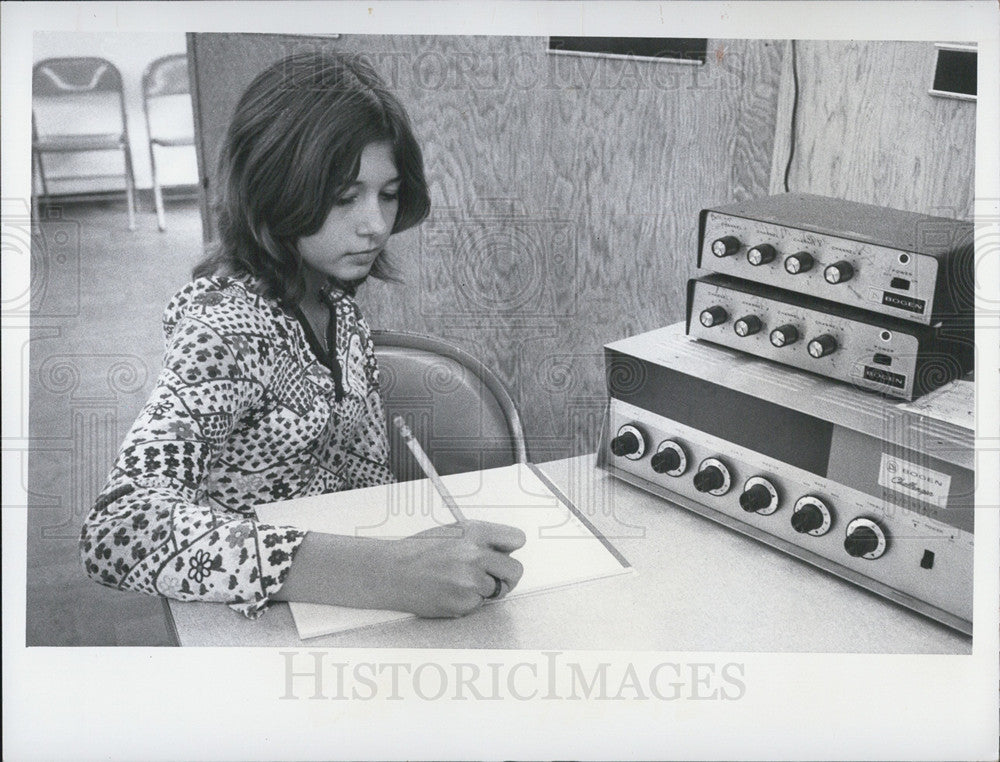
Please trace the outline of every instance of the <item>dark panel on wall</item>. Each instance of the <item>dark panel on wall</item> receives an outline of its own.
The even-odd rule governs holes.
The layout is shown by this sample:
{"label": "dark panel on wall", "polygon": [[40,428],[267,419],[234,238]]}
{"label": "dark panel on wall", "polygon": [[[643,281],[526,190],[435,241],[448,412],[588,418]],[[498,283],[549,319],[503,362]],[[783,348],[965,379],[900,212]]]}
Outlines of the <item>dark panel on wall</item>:
{"label": "dark panel on wall", "polygon": [[[932,42],[892,42],[797,41],[798,99],[794,157],[789,175],[790,190],[815,193],[917,212],[971,219],[974,192],[976,103],[929,96],[937,50]],[[771,189],[780,191],[788,152],[792,101],[792,73],[787,56],[782,81]]]}
{"label": "dark panel on wall", "polygon": [[540,461],[594,450],[605,398],[601,348],[606,342],[682,319],[686,281],[694,272],[698,211],[705,205],[767,193],[780,71],[780,47],[767,41],[711,41],[705,66],[547,54],[545,38],[345,36],[337,40],[257,35],[194,35],[204,156],[211,171],[229,114],[243,87],[268,63],[305,45],[327,46],[366,54],[408,108],[423,147],[434,210],[425,225],[394,238],[394,249],[405,274],[405,285],[369,283],[359,298],[372,327],[427,332],[455,342],[494,369],[511,390],[523,413],[532,459]]}
{"label": "dark panel on wall", "polygon": [[577,53],[676,59],[704,62],[707,56],[707,38],[662,38],[580,37],[552,36],[548,38],[548,48],[556,52]]}

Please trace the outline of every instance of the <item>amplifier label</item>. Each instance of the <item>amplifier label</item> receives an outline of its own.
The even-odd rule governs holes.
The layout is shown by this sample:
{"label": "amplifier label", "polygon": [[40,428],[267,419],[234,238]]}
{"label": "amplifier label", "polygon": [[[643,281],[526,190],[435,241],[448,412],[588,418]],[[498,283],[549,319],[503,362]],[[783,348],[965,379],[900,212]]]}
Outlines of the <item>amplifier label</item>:
{"label": "amplifier label", "polygon": [[950,485],[951,477],[947,474],[882,453],[878,481],[881,486],[940,508],[946,508]]}
{"label": "amplifier label", "polygon": [[917,314],[924,314],[926,307],[926,300],[913,298],[890,292],[882,292],[882,304],[911,312]]}
{"label": "amplifier label", "polygon": [[885,369],[872,366],[865,366],[863,376],[865,380],[871,381],[899,389],[905,389],[906,377],[900,374],[894,373]]}

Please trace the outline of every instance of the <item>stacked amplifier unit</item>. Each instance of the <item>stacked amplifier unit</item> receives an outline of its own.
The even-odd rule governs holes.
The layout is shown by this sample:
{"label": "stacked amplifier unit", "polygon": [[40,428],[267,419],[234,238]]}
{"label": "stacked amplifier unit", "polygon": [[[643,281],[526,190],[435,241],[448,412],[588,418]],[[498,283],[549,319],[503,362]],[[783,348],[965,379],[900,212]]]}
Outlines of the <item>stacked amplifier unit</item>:
{"label": "stacked amplifier unit", "polygon": [[[967,633],[971,633],[974,511],[973,384],[964,378],[973,361],[972,224],[809,195],[787,194],[702,211],[697,264],[709,273],[689,281],[686,322],[606,345],[609,413],[597,463],[616,476]],[[953,382],[915,402],[915,397]]]}
{"label": "stacked amplifier unit", "polygon": [[973,351],[973,256],[971,223],[802,194],[786,194],[703,211],[700,217],[698,266],[713,273],[689,282],[687,331],[692,336],[907,401],[971,370]]}

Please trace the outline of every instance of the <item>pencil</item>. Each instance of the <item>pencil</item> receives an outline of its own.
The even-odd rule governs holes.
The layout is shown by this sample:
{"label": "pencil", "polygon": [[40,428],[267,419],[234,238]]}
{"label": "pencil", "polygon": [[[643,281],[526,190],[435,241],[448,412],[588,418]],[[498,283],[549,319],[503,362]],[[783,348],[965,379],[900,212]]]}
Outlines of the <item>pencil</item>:
{"label": "pencil", "polygon": [[425,474],[430,480],[446,506],[456,521],[465,521],[465,516],[444,484],[431,461],[400,415],[394,415],[393,422],[404,441]]}

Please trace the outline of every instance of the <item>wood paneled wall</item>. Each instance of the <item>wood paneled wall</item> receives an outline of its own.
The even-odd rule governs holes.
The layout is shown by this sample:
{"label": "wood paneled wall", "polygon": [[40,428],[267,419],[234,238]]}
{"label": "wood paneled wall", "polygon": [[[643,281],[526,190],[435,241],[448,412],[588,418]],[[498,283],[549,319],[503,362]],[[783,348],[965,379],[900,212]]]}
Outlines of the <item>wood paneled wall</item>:
{"label": "wood paneled wall", "polygon": [[[789,190],[814,193],[929,214],[971,219],[974,193],[976,103],[929,96],[936,58],[933,42],[796,41],[798,100],[795,135],[795,152],[789,175]],[[784,56],[771,191],[780,193],[788,154],[793,87],[790,55]]]}
{"label": "wood paneled wall", "polygon": [[[789,149],[793,81],[788,42],[711,40],[705,66],[550,55],[544,38],[345,36],[338,39],[251,35],[194,35],[189,39],[205,171],[211,183],[218,146],[237,96],[259,70],[285,54],[315,45],[366,54],[405,103],[423,145],[434,210],[425,225],[398,236],[393,246],[405,273],[405,285],[370,282],[359,297],[373,327],[427,332],[455,342],[495,369],[520,405],[535,461],[593,450],[605,398],[601,349],[607,342],[682,319],[686,280],[693,274],[698,212],[703,206],[780,191]],[[796,42],[798,97],[790,189],[946,216],[968,217],[973,209],[975,104],[928,96],[935,54],[932,42]]]}
{"label": "wood paneled wall", "polygon": [[403,286],[371,282],[359,296],[372,327],[427,332],[449,340],[478,356],[500,375],[521,408],[534,461],[593,451],[605,402],[602,351],[604,343],[682,319],[686,281],[694,272],[698,211],[705,205],[767,193],[781,63],[779,45],[766,41],[710,41],[710,58],[704,66],[548,55],[545,38],[345,36],[335,40],[258,35],[194,35],[189,43],[195,73],[203,155],[211,183],[219,142],[238,95],[260,69],[283,55],[309,45],[351,50],[369,57],[406,105],[422,143],[434,209],[425,225],[394,238],[395,253],[406,274]]}

